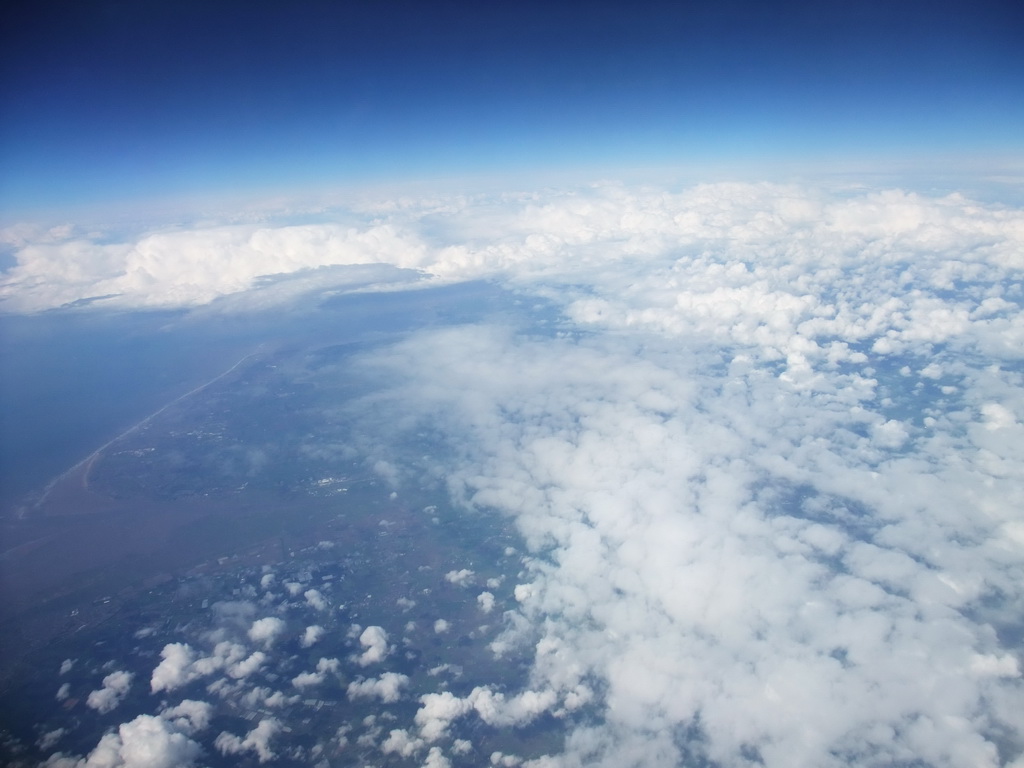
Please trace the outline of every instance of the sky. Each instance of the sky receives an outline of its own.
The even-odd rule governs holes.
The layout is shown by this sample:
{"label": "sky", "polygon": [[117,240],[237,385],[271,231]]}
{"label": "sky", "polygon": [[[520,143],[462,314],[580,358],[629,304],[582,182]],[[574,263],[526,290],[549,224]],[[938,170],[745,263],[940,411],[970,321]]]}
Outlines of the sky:
{"label": "sky", "polygon": [[791,163],[996,163],[1019,161],[1024,121],[1024,12],[1013,2],[747,2],[535,3],[401,2],[69,2],[45,0],[5,9],[0,62],[0,209],[6,215],[98,203],[429,178],[570,170],[675,167],[744,168],[758,162]]}

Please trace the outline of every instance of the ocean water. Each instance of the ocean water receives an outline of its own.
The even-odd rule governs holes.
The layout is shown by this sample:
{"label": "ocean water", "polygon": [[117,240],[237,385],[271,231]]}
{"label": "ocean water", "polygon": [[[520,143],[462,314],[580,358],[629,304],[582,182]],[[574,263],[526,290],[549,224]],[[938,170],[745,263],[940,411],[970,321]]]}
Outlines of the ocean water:
{"label": "ocean water", "polygon": [[115,312],[98,310],[56,311],[27,316],[0,316],[0,509],[5,515],[54,478],[133,425],[176,398],[225,371],[243,356],[279,345],[380,341],[425,325],[467,322],[514,300],[509,294],[485,282],[421,290],[324,296],[312,299],[304,312],[217,313],[214,308],[190,313],[185,311]]}

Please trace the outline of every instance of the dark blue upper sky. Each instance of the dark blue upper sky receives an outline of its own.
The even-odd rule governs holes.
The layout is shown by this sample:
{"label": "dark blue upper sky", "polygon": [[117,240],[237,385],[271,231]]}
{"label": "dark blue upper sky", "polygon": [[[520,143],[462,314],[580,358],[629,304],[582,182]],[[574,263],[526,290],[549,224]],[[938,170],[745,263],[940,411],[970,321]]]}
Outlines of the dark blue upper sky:
{"label": "dark blue upper sky", "polygon": [[1020,156],[1024,138],[1024,3],[977,0],[913,2],[591,2],[396,2],[78,1],[31,0],[7,14],[3,24],[0,141],[0,207],[17,210],[154,196],[552,168],[595,168],[800,159],[993,156]]}

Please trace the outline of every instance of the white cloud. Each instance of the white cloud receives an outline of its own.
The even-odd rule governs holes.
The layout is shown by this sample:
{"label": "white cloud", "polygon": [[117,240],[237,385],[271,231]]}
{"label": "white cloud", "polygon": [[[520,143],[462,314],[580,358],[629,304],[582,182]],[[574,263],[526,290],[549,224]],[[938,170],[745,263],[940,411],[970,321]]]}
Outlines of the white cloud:
{"label": "white cloud", "polygon": [[227,732],[220,733],[213,744],[223,755],[234,754],[239,754],[250,751],[256,753],[260,763],[268,762],[276,757],[275,753],[270,747],[270,740],[280,732],[282,725],[276,718],[266,718],[260,720],[257,726],[246,734],[244,738]]}
{"label": "white cloud", "polygon": [[484,613],[489,613],[493,610],[495,603],[494,595],[490,592],[484,591],[477,596],[477,601],[480,608]]}
{"label": "white cloud", "polygon": [[[183,643],[171,643],[166,645],[161,652],[162,660],[154,670],[151,677],[151,689],[154,693],[164,690],[171,691],[202,677],[208,676],[222,670],[235,679],[242,679],[259,670],[268,657],[263,652],[257,651],[247,656],[245,646],[228,641],[218,642],[209,656],[198,656],[192,647]],[[274,637],[279,630],[275,630]]]}
{"label": "white cloud", "polygon": [[381,745],[381,751],[385,754],[397,754],[406,758],[410,757],[418,751],[421,750],[425,743],[421,738],[412,737],[405,729],[393,729],[386,740]]}
{"label": "white cloud", "polygon": [[141,715],[131,721],[120,725],[117,732],[104,735],[93,751],[85,758],[77,759],[58,753],[42,764],[48,768],[151,768],[187,768],[193,765],[201,753],[201,747],[185,735],[177,731],[166,720],[148,715]]}
{"label": "white cloud", "polygon": [[253,622],[251,627],[248,632],[249,638],[255,642],[263,643],[266,648],[270,648],[274,642],[284,631],[286,627],[285,622],[281,619],[277,617],[264,617]]}
{"label": "white cloud", "polygon": [[430,748],[422,768],[451,768],[451,762],[443,753],[439,747],[434,746]]}
{"label": "white cloud", "polygon": [[447,691],[434,694],[426,694],[420,697],[421,706],[416,713],[414,719],[416,724],[419,728],[421,737],[428,742],[434,742],[447,735],[447,730],[451,722],[466,714],[472,708],[472,704],[466,699],[462,699]]}
{"label": "white cloud", "polygon": [[338,659],[334,658],[321,658],[317,663],[316,672],[310,672],[302,673],[292,679],[292,685],[297,688],[304,688],[322,684],[328,674],[336,674],[340,663]]}
{"label": "white cloud", "polygon": [[440,634],[445,633],[449,630],[450,626],[449,622],[443,619],[437,619],[434,623],[433,627],[436,634]]}
{"label": "white cloud", "polygon": [[[7,274],[2,295],[14,309],[36,309],[103,293],[117,293],[123,305],[194,304],[250,287],[255,275],[366,260],[425,270],[439,281],[493,276],[562,310],[557,334],[529,326],[527,317],[419,332],[352,367],[389,385],[352,409],[378,437],[382,448],[367,463],[395,485],[414,470],[394,454],[425,426],[450,440],[424,470],[445,478],[454,502],[510,515],[531,551],[493,652],[533,647],[529,688],[502,691],[484,684],[464,698],[445,692],[421,696],[416,735],[395,738],[434,744],[463,716],[502,726],[586,708],[585,724],[569,725],[564,751],[532,765],[679,765],[677,734],[693,729],[700,760],[729,765],[758,761],[769,768],[879,763],[992,766],[1015,759],[1021,728],[1019,620],[1024,602],[1024,440],[1021,362],[1024,358],[1024,210],[965,199],[851,187],[833,192],[790,185],[717,183],[676,191],[606,185],[571,192],[506,198],[483,226],[478,211],[456,202],[427,221],[410,206],[354,228],[212,228],[104,245],[76,236],[19,234],[18,266]],[[153,691],[176,688],[235,653],[214,653],[204,667],[187,646],[167,647],[152,680]],[[361,665],[380,662],[390,650],[382,627],[360,630]],[[452,584],[469,585],[475,575],[467,569],[445,575]],[[360,681],[349,695],[380,695],[371,681]],[[425,759],[443,765],[448,759],[434,746]],[[198,251],[224,254],[199,264]]]}
{"label": "white cloud", "polygon": [[[35,311],[90,297],[112,296],[104,303],[115,306],[191,306],[205,304],[218,297],[254,289],[245,298],[245,307],[272,307],[314,289],[349,289],[382,282],[405,282],[416,277],[396,271],[355,265],[381,264],[416,268],[425,254],[415,235],[400,233],[386,224],[359,230],[330,225],[269,227],[225,226],[148,233],[133,242],[104,242],[100,239],[74,238],[58,242],[42,240],[24,244],[17,252],[18,265],[7,271],[0,286],[0,297],[10,309]],[[289,279],[259,281],[259,277],[291,275]]]}
{"label": "white cloud", "polygon": [[307,626],[300,640],[300,646],[303,648],[308,648],[315,644],[324,636],[325,632],[324,628],[318,625],[310,625],[312,626]]}
{"label": "white cloud", "polygon": [[474,571],[467,569],[461,569],[457,571],[453,570],[445,574],[445,580],[458,586],[466,586],[471,582],[475,575]]}
{"label": "white cloud", "polygon": [[309,589],[303,593],[308,605],[319,611],[324,611],[329,608],[329,604],[325,597],[317,589]]}
{"label": "white cloud", "polygon": [[385,672],[380,677],[354,681],[347,686],[347,694],[350,699],[365,697],[373,697],[378,698],[385,703],[393,703],[401,698],[402,689],[408,685],[409,679],[407,675],[391,672]]}
{"label": "white cloud", "polygon": [[160,717],[168,721],[177,731],[190,735],[198,731],[204,730],[208,727],[212,713],[212,706],[207,702],[185,699],[175,706],[166,708],[160,713]]}
{"label": "white cloud", "polygon": [[361,666],[365,666],[382,661],[389,653],[387,634],[380,626],[369,626],[359,635],[359,641],[364,650],[357,660]]}
{"label": "white cloud", "polygon": [[1021,734],[1013,714],[1024,707],[1012,637],[1024,596],[1019,510],[1024,502],[1019,365],[1024,356],[1023,211],[892,191],[837,195],[769,185],[713,185],[674,194],[609,188],[545,201],[520,210],[523,236],[508,229],[488,243],[454,247],[430,267],[437,272],[461,265],[514,272],[519,290],[534,291],[564,307],[570,321],[560,338],[484,325],[422,331],[363,363],[391,392],[373,394],[382,442],[401,446],[407,429],[448,435],[451,463],[428,471],[446,478],[455,502],[511,514],[534,555],[514,592],[526,629],[514,623],[491,646],[500,654],[519,641],[536,644],[530,689],[503,693],[484,685],[468,698],[431,693],[416,716],[420,738],[432,743],[469,712],[496,724],[586,706],[599,713],[598,725],[572,727],[560,764],[677,765],[679,748],[655,734],[696,727],[706,759],[732,765],[754,754],[767,766],[838,765],[865,761],[995,765],[1005,733]]}
{"label": "white cloud", "polygon": [[401,597],[396,600],[396,604],[405,612],[406,612],[416,606],[416,601],[405,597]]}
{"label": "white cloud", "polygon": [[239,679],[245,678],[258,671],[266,661],[267,657],[265,653],[260,651],[256,651],[245,658],[230,664],[227,668],[227,672],[232,678]]}
{"label": "white cloud", "polygon": [[243,694],[240,700],[247,709],[257,709],[262,707],[277,708],[293,704],[301,698],[297,695],[287,696],[282,691],[272,691],[269,687],[255,686]]}
{"label": "white cloud", "polygon": [[86,702],[87,706],[102,713],[108,713],[118,706],[130,689],[133,674],[126,671],[116,671],[104,677],[101,688],[90,693]]}

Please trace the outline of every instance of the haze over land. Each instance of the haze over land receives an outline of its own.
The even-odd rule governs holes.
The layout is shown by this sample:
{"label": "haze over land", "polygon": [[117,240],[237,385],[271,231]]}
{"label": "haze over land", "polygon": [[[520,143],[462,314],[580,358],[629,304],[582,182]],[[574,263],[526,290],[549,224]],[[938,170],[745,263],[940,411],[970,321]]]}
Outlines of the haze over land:
{"label": "haze over land", "polygon": [[4,759],[27,766],[155,765],[664,766],[1021,765],[1024,757],[1024,235],[1021,11],[1011,4],[736,4],[709,9],[679,5],[509,6],[211,4],[200,6],[45,5],[14,17],[4,61],[3,200],[8,261],[0,286],[5,482],[2,615],[12,628],[3,648]]}

